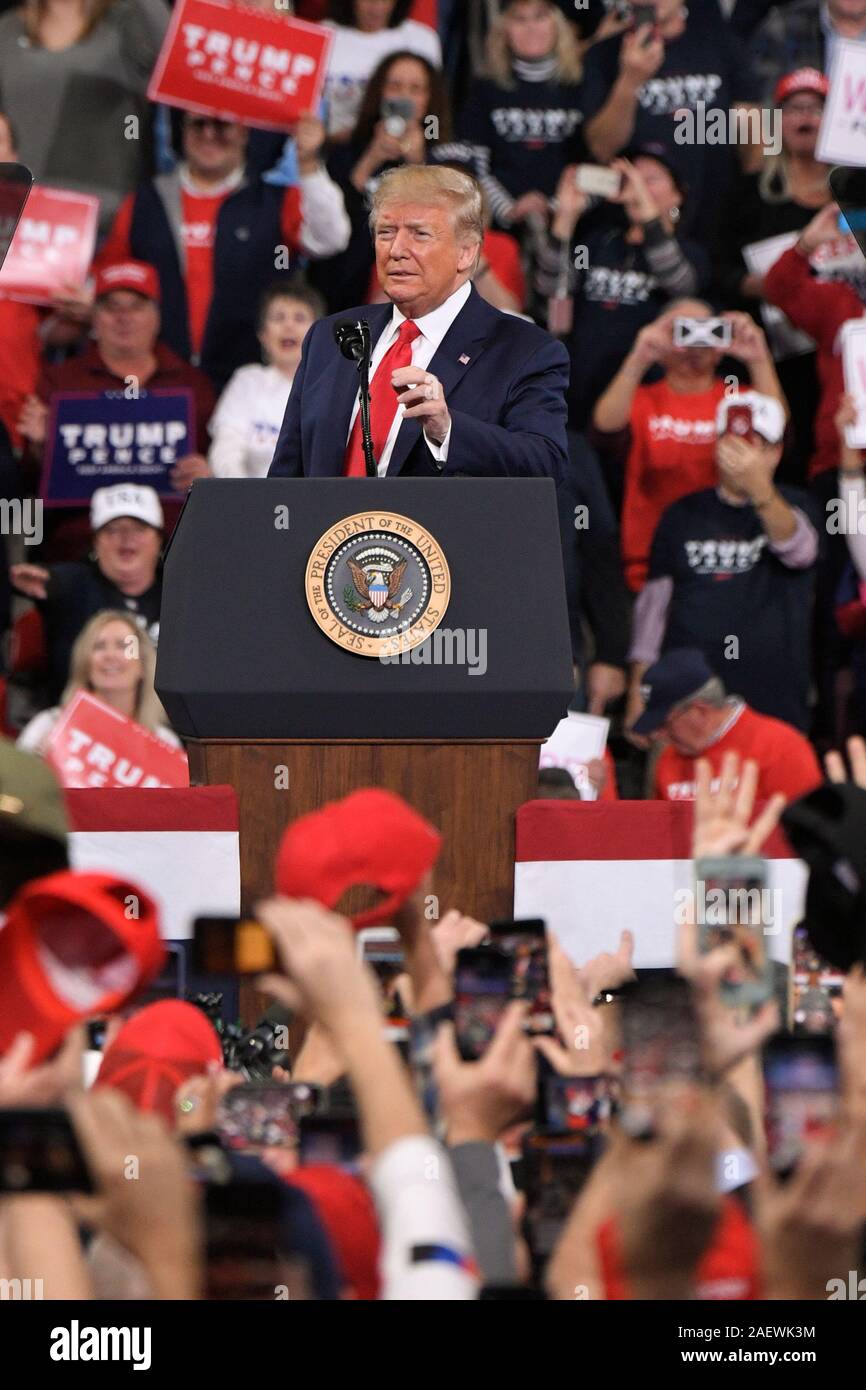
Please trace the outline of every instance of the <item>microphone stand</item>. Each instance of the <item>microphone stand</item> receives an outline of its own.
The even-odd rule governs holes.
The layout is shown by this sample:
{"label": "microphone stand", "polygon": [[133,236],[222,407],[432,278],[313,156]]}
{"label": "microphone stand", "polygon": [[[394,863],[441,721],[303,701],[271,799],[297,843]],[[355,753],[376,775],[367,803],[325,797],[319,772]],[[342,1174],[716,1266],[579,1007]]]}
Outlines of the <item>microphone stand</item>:
{"label": "microphone stand", "polygon": [[359,396],[362,442],[367,477],[377,477],[377,469],[372,439],[370,416],[370,397],[369,376],[371,357],[371,344],[369,324],[366,320],[344,320],[334,325],[334,337],[343,356],[355,361],[360,379]]}
{"label": "microphone stand", "polygon": [[359,325],[361,332],[362,351],[358,361],[358,370],[360,379],[359,396],[361,418],[362,440],[367,477],[377,477],[377,466],[373,448],[370,413],[370,397],[369,374],[371,355],[371,348],[369,324],[366,320],[360,320]]}

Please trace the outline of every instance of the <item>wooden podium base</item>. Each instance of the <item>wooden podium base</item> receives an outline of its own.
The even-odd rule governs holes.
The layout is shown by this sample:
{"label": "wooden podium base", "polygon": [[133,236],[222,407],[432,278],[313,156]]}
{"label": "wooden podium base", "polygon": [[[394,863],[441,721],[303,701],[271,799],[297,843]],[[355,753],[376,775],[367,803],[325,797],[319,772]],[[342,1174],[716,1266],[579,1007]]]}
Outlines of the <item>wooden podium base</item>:
{"label": "wooden podium base", "polygon": [[235,789],[239,801],[242,910],[247,913],[257,899],[273,891],[273,864],[283,829],[293,819],[365,786],[384,787],[400,795],[442,831],[444,844],[433,880],[441,914],[454,907],[485,922],[512,915],[515,810],[537,794],[538,741],[502,742],[381,741],[253,742],[189,740],[186,744],[193,784],[229,784]]}

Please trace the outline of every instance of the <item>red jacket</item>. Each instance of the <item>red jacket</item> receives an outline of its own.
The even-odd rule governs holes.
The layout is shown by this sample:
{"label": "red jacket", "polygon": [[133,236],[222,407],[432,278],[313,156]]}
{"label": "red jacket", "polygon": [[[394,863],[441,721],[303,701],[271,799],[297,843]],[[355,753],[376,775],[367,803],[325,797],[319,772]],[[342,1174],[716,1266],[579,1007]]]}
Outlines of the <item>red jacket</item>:
{"label": "red jacket", "polygon": [[764,298],[784,311],[795,326],[809,334],[817,343],[817,368],[821,392],[821,400],[815,424],[815,451],[810,462],[810,478],[828,469],[838,467],[839,443],[834,419],[844,387],[842,360],[839,352],[838,335],[843,324],[850,319],[864,317],[864,305],[853,289],[843,282],[821,282],[813,275],[809,261],[793,246],[782,255],[764,278]]}
{"label": "red jacket", "polygon": [[[183,360],[164,344],[157,341],[154,351],[157,363],[156,372],[142,386],[152,388],[189,388],[193,394],[195,415],[194,422],[195,434],[194,449],[205,454],[208,446],[207,424],[215,404],[215,392],[208,378],[199,370]],[[36,388],[36,395],[47,404],[50,396],[55,392],[124,390],[125,381],[108,369],[96,345],[91,343],[81,354],[62,363],[46,365]]]}

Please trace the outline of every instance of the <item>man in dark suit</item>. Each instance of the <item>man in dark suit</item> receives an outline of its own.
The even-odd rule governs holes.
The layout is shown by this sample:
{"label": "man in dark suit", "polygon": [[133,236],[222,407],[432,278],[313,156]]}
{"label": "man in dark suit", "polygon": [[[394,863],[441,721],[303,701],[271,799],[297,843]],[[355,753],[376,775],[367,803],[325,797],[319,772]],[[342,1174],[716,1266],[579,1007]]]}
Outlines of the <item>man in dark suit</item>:
{"label": "man in dark suit", "polygon": [[385,175],[376,190],[371,215],[379,279],[390,303],[356,308],[320,321],[307,334],[269,476],[364,476],[356,365],[342,356],[332,334],[335,320],[367,318],[371,338],[371,429],[379,476],[558,476],[567,469],[566,402],[569,366],[566,348],[535,325],[492,308],[475,291],[470,280],[477,266],[483,232],[480,190],[472,177],[450,168],[402,166]]}

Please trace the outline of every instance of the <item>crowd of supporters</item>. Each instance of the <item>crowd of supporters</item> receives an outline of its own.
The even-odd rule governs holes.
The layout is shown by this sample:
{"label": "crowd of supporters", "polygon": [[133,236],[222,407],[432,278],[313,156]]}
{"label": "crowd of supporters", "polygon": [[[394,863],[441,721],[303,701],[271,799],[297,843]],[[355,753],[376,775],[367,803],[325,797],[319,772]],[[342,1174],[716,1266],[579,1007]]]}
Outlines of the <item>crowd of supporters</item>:
{"label": "crowd of supporters", "polygon": [[[796,727],[822,751],[863,726],[862,546],[824,524],[828,502],[861,486],[862,458],[843,444],[840,326],[863,313],[864,259],[841,222],[816,147],[836,39],[866,40],[866,3],[727,4],[657,0],[653,25],[636,29],[626,5],[540,1],[275,3],[272,13],[327,25],[334,35],[320,104],[281,134],[147,102],[147,83],[171,14],[163,0],[35,0],[0,16],[0,147],[47,185],[99,196],[99,231],[91,274],[42,308],[0,296],[0,468],[7,497],[38,497],[55,393],[140,387],[190,390],[194,409],[189,451],[173,467],[158,530],[169,537],[187,490],[198,478],[266,475],[307,330],[323,314],[381,300],[368,223],[370,200],[383,173],[400,165],[440,163],[474,174],[484,193],[486,231],[473,285],[496,308],[532,319],[562,341],[570,354],[569,469],[557,482],[576,675],[574,708],[609,714],[618,778],[608,777],[605,795],[644,796],[657,785],[640,736],[631,735],[648,669],[670,650],[700,650],[731,696]],[[158,641],[159,562],[120,587],[101,561],[85,507],[48,507],[40,546],[5,538],[3,722],[10,735],[59,697],[76,633],[102,607],[123,607]],[[724,398],[736,390],[779,403],[769,437],[722,443]],[[721,143],[680,136],[678,118],[707,107],[744,118],[740,134]],[[677,344],[674,326],[681,319],[723,319],[728,334],[717,346]],[[587,192],[584,166],[606,166],[620,191]],[[751,249],[779,236],[776,259],[756,270]],[[134,140],[117,133],[120,114],[137,117]],[[744,630],[744,615],[760,609],[761,629]],[[138,496],[126,524],[145,526]],[[579,505],[589,509],[585,527],[570,524]]]}
{"label": "crowd of supporters", "polygon": [[[325,315],[381,300],[368,218],[382,174],[404,165],[444,164],[474,175],[484,197],[485,233],[473,286],[492,306],[546,328],[569,352],[569,469],[556,480],[575,674],[572,708],[611,719],[608,753],[589,773],[603,798],[698,800],[694,855],[758,852],[782,807],[822,783],[821,758],[866,730],[866,545],[860,528],[827,525],[834,504],[859,519],[866,490],[866,453],[846,442],[859,407],[844,383],[841,329],[864,314],[866,268],[815,153],[838,40],[866,42],[865,0],[651,0],[637,26],[630,5],[597,0],[245,0],[251,7],[328,26],[334,33],[321,104],[278,133],[148,101],[148,85],[172,15],[166,0],[27,0],[0,12],[0,159],[27,164],[39,184],[99,198],[98,235],[90,273],[38,308],[0,292],[0,490],[7,499],[39,499],[57,393],[184,390],[193,402],[190,444],[161,495],[137,478],[95,492],[90,506],[47,506],[39,543],[0,536],[0,731],[40,756],[65,706],[83,689],[176,747],[154,688],[164,550],[189,489],[202,479],[266,477],[308,330]],[[558,1040],[526,1038],[522,1005],[512,1005],[481,1062],[461,1060],[447,1023],[424,1054],[418,1038],[449,1016],[456,950],[479,943],[486,928],[454,913],[430,930],[420,880],[399,921],[414,1023],[413,1062],[436,1079],[436,1141],[381,1027],[380,1006],[340,919],[323,908],[276,898],[259,910],[286,975],[271,978],[272,995],[311,1024],[291,1079],[327,1087],[348,1076],[362,1126],[368,1181],[316,1178],[316,1167],[285,1172],[278,1204],[284,1286],[298,1296],[475,1297],[479,1287],[529,1284],[558,1297],[683,1297],[708,1284],[734,1244],[733,1297],[819,1297],[832,1273],[855,1268],[865,1209],[852,1175],[863,1158],[866,1009],[862,973],[846,984],[846,1100],[837,1149],[820,1154],[786,1194],[750,1188],[764,1149],[751,1071],[779,1016],[769,1010],[739,1028],[716,1011],[723,957],[695,964],[683,943],[679,968],[693,992],[712,1091],[686,1112],[654,1100],[655,1148],[618,1131],[570,1215],[547,1245],[537,1211],[528,1248],[497,1146],[533,1100],[538,1052],[559,1076],[613,1076],[619,1069],[619,1035],[596,999],[632,978],[629,945],[576,971],[552,942],[550,956]],[[183,1160],[205,1153],[235,1073],[215,1069],[223,1048],[196,1010],[109,1037],[96,1091],[71,1095],[64,1052],[32,1068],[32,1039],[18,1035],[0,1046],[0,1106],[68,1101],[80,1145],[104,1192],[106,1214],[85,1254],[73,1238],[75,1212],[47,1202],[29,1224],[0,1203],[0,1270],[26,1271],[46,1241],[58,1245],[58,1286],[68,1295],[200,1297],[209,1277]],[[723,142],[678,137],[683,114],[721,110],[740,134]],[[149,1148],[161,1187],[119,1191],[113,1161]],[[111,1077],[111,1050],[164,1081],[159,1104]],[[712,1167],[726,1154],[746,1155],[741,1181],[721,1190]],[[580,798],[570,778],[541,778],[540,795]],[[786,238],[759,270],[753,247]],[[839,1221],[806,1215],[815,1194]],[[859,788],[866,788],[866,754],[854,740]],[[215,1141],[239,1182],[253,1176]],[[578,1057],[568,1040],[584,1029],[593,1041]],[[161,1110],[173,1136],[138,1112]],[[749,829],[753,797],[770,809]]]}

